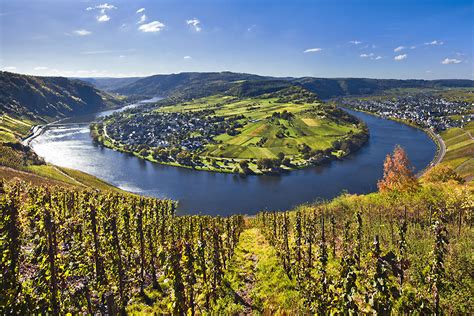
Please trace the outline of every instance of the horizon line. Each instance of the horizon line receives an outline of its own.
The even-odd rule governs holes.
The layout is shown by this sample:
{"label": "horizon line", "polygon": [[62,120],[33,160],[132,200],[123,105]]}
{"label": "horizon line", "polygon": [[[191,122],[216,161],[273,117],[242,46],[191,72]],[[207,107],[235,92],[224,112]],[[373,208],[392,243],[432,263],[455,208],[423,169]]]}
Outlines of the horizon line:
{"label": "horizon line", "polygon": [[268,77],[278,79],[283,79],[287,78],[296,79],[308,78],[319,79],[358,79],[381,80],[398,80],[402,81],[417,80],[429,81],[448,80],[459,80],[474,81],[474,79],[464,78],[434,78],[430,79],[420,78],[406,78],[404,79],[400,78],[360,77],[354,77],[350,76],[344,77],[330,77],[308,76],[280,76],[266,75],[254,73],[232,71],[228,70],[216,71],[186,71],[166,73],[158,73],[141,76],[132,75],[120,76],[74,76],[52,75],[39,75],[28,73],[16,72],[5,70],[0,70],[0,72],[31,76],[38,77],[50,77],[76,79],[114,79],[137,78],[145,78],[162,75],[164,76],[184,74],[196,74],[225,73],[242,74],[253,75],[263,77]]}

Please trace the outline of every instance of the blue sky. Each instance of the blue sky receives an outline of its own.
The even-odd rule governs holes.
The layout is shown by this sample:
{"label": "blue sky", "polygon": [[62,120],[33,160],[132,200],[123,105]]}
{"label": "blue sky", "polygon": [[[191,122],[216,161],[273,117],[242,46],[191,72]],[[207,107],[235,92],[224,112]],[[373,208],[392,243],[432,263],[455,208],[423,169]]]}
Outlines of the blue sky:
{"label": "blue sky", "polygon": [[0,0],[0,69],[8,71],[39,75],[54,75],[88,77],[108,77],[137,76],[188,71],[231,71],[283,76],[400,78],[464,78],[473,79],[473,40],[474,2],[457,0],[436,1],[416,0],[352,0],[301,1],[231,0],[109,0],[105,1],[39,0]]}

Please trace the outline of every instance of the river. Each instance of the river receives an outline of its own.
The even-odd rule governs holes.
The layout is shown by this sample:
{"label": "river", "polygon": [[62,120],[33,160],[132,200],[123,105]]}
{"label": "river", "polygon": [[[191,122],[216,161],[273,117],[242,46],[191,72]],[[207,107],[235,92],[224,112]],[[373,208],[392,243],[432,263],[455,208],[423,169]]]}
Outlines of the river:
{"label": "river", "polygon": [[[280,175],[251,176],[245,177],[237,175],[199,171],[157,164],[142,160],[132,155],[117,152],[94,143],[89,135],[89,127],[85,124],[74,124],[66,126],[46,128],[42,134],[30,142],[33,149],[49,163],[82,171],[98,177],[122,189],[144,195],[160,198],[167,198],[179,201],[177,214],[197,214],[226,215],[237,213],[254,214],[260,210],[279,210],[290,209],[296,205],[321,199],[330,199],[344,192],[363,194],[375,191],[377,182],[382,177],[384,157],[398,144],[405,149],[416,171],[421,170],[430,163],[436,152],[436,145],[427,134],[420,130],[400,123],[359,112],[348,110],[347,111],[365,121],[370,131],[369,142],[357,152],[342,160],[333,162],[326,165],[299,170]],[[66,121],[70,123],[87,122],[99,116],[110,114],[110,111]]]}

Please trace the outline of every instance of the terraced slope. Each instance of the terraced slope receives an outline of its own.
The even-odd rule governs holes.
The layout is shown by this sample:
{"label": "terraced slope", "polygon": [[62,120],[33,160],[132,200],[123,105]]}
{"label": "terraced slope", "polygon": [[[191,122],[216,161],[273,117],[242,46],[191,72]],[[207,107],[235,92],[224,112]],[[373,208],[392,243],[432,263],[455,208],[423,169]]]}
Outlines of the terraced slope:
{"label": "terraced slope", "polygon": [[474,176],[474,122],[471,122],[462,128],[453,128],[441,133],[441,135],[447,147],[447,151],[442,163],[450,166],[464,178],[469,181],[473,180]]}

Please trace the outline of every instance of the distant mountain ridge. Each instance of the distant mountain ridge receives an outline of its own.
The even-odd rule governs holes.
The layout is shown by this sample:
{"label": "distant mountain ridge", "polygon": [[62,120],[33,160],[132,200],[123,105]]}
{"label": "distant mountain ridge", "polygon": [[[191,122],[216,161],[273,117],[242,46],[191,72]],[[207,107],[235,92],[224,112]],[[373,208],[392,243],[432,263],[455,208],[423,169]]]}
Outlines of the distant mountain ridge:
{"label": "distant mountain ridge", "polygon": [[108,91],[122,87],[131,84],[136,81],[137,81],[144,78],[142,77],[134,77],[114,78],[110,77],[112,78],[105,77],[97,78],[92,77],[90,78],[70,78],[72,79],[76,79],[81,80],[93,85],[95,87],[101,90]]}
{"label": "distant mountain ridge", "polygon": [[141,78],[91,78],[85,79],[99,88],[106,86],[108,91],[130,96],[152,97],[156,96],[169,97],[201,97],[218,93],[227,93],[234,94],[238,89],[255,90],[255,85],[271,90],[270,85],[285,87],[289,85],[299,85],[317,94],[319,98],[324,99],[352,95],[368,95],[378,93],[388,89],[403,88],[432,88],[455,87],[474,87],[474,81],[465,79],[428,80],[410,79],[406,80],[392,79],[346,78],[326,78],[304,77],[299,78],[287,77],[283,78],[242,73],[224,72],[185,72],[176,74],[157,75]]}
{"label": "distant mountain ridge", "polygon": [[224,93],[242,81],[258,81],[271,79],[271,77],[266,77],[250,74],[245,74],[225,72],[219,73],[183,73],[167,75],[156,75],[140,79],[130,84],[117,88],[111,90],[111,91],[128,96],[137,95],[148,97],[160,96],[165,97],[174,96],[172,97],[192,98],[208,96],[213,94]]}
{"label": "distant mountain ridge", "polygon": [[83,81],[59,77],[42,77],[25,75],[1,71],[0,76],[0,114],[6,114],[36,120],[47,121],[73,115],[77,115],[95,112],[104,109],[111,108],[122,103],[119,99],[104,92]]}
{"label": "distant mountain ridge", "polygon": [[442,88],[465,87],[474,87],[474,81],[466,79],[452,79],[432,80],[410,79],[403,80],[399,79],[380,79],[358,78],[322,78],[305,77],[292,80],[292,82],[297,83],[309,90],[317,94],[320,98],[325,99],[336,97],[354,95],[368,95],[382,92],[389,89],[406,88]]}

